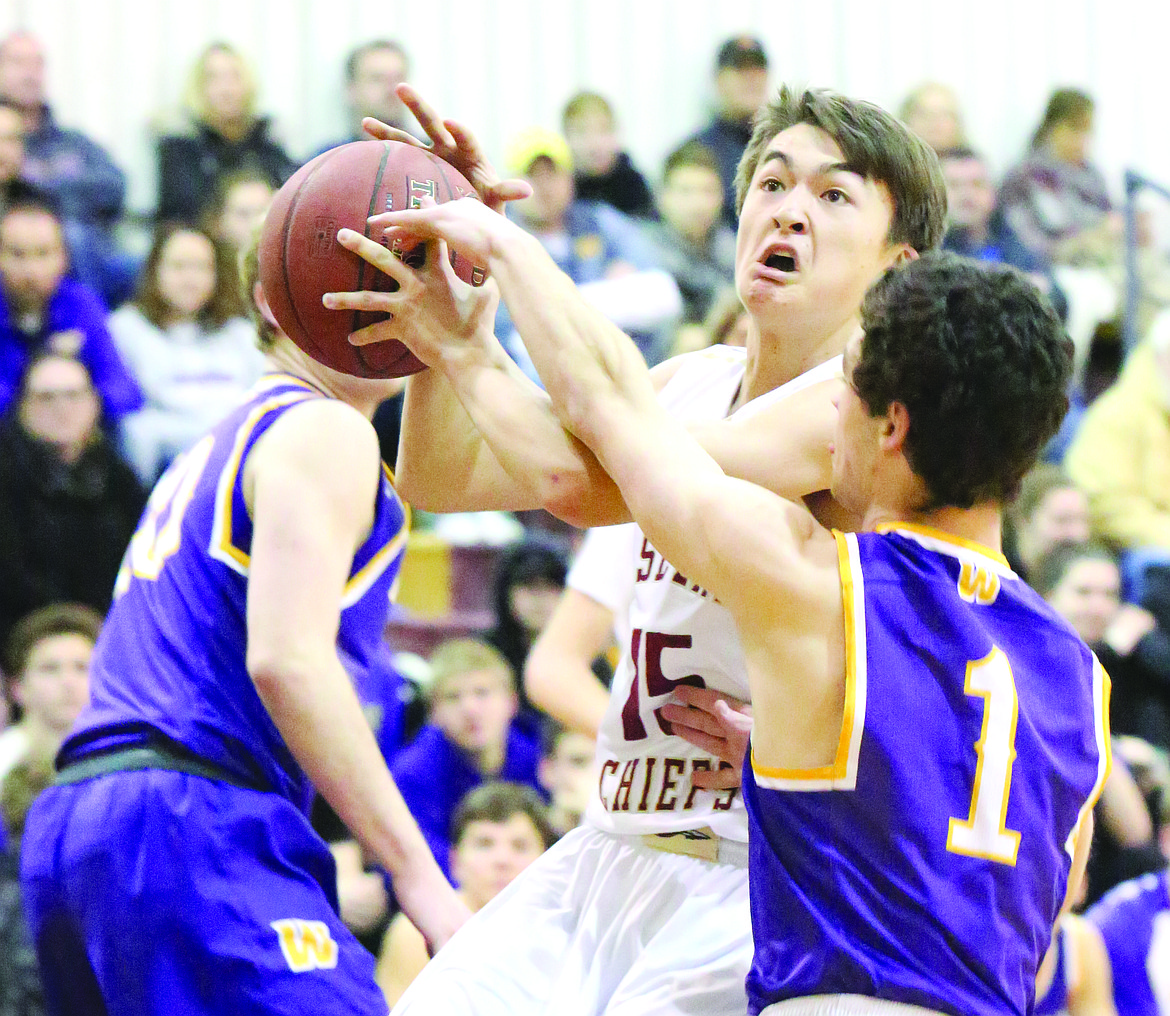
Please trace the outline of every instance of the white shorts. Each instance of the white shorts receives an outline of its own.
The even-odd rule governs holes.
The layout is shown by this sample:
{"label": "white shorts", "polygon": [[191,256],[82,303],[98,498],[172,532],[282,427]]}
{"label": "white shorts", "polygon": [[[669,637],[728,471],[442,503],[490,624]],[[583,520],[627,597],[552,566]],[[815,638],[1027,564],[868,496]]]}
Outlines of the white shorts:
{"label": "white shorts", "polygon": [[902,1003],[865,996],[836,994],[800,997],[772,1004],[761,1011],[759,1016],[943,1016],[937,1011]]}
{"label": "white shorts", "polygon": [[745,1016],[747,1005],[744,983],[753,956],[747,870],[742,864],[712,862],[650,849],[636,836],[616,836],[585,825],[569,833],[465,925],[425,968],[393,1010],[393,1016],[553,1016]]}

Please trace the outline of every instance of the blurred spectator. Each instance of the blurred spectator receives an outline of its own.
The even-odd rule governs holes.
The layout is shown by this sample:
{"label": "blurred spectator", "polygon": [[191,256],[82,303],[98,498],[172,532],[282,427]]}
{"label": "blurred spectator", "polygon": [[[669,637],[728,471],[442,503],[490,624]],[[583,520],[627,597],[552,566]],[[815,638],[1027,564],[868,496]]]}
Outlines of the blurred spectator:
{"label": "blurred spectator", "polygon": [[[524,540],[507,548],[498,559],[494,578],[492,599],[495,623],[484,638],[503,654],[515,675],[523,676],[530,651],[552,616],[565,585],[569,556],[554,539],[531,534]],[[536,739],[540,739],[546,717],[534,707],[521,685],[518,725]]]}
{"label": "blurred spectator", "polygon": [[[660,266],[652,245],[634,221],[606,204],[575,199],[570,149],[562,136],[540,128],[531,128],[516,136],[509,145],[506,162],[508,173],[526,178],[534,190],[529,198],[508,203],[508,213],[538,239],[555,262],[576,283],[583,297],[633,338],[650,363],[658,362],[665,350],[664,333],[681,311],[681,298],[673,278]],[[512,357],[536,380],[536,374],[505,307],[501,304],[495,328]]]}
{"label": "blurred spectator", "polygon": [[296,170],[297,164],[270,135],[270,118],[257,113],[257,86],[252,72],[242,53],[228,43],[217,42],[207,46],[195,64],[186,90],[185,104],[190,120],[182,133],[164,134],[157,141],[159,195],[156,216],[161,220],[177,219],[193,224],[199,220],[221,177],[247,168],[262,172],[276,189]]}
{"label": "blurred spectator", "polygon": [[18,618],[32,610],[59,601],[79,601],[103,613],[109,608],[119,564],[146,502],[146,494],[129,467],[117,456],[98,425],[99,403],[83,363],[51,352],[36,355],[25,375],[17,404],[0,425],[0,641]]}
{"label": "blurred spectator", "polygon": [[[557,840],[540,798],[528,787],[506,782],[492,782],[471,790],[460,803],[451,832],[452,850],[451,869],[461,897],[473,913],[478,912]],[[403,912],[392,921],[382,946],[375,976],[392,1008],[429,960],[427,942]]]}
{"label": "blurred spectator", "polygon": [[396,86],[409,80],[410,62],[405,49],[395,40],[379,39],[360,44],[347,55],[345,66],[346,98],[350,120],[349,135],[319,147],[314,154],[318,154],[343,144],[366,138],[361,125],[363,117],[371,117],[410,133],[417,133],[419,129],[413,116],[397,97]]}
{"label": "blurred spectator", "polygon": [[0,809],[8,836],[8,848],[0,853],[0,1013],[4,1016],[41,1016],[44,1012],[43,989],[35,952],[25,918],[19,876],[20,842],[28,809],[37,796],[52,783],[54,771],[51,757],[29,756],[14,766],[0,788]]}
{"label": "blurred spectator", "polygon": [[1112,212],[1112,204],[1101,171],[1088,159],[1093,129],[1094,103],[1090,96],[1078,89],[1062,88],[1053,92],[1023,161],[1007,173],[999,191],[999,205],[1008,226],[1033,253],[1050,263],[1068,260],[1079,246],[1100,242],[1116,252],[1121,227],[1120,218]]}
{"label": "blurred spectator", "polygon": [[908,94],[899,110],[899,118],[915,133],[935,149],[940,155],[947,150],[967,146],[967,141],[958,99],[953,89],[939,82],[924,82]]}
{"label": "blurred spectator", "polygon": [[[1166,666],[1167,650],[1165,632],[1155,632],[1153,619],[1139,607],[1119,604],[1120,577],[1113,557],[1105,547],[1091,544],[1059,544],[1042,557],[1035,568],[1034,587],[1096,653],[1109,673],[1117,678],[1111,701],[1111,722],[1121,729],[1129,725],[1140,709],[1143,723],[1158,722],[1147,702],[1142,703],[1139,696],[1148,693],[1150,663]],[[1096,809],[1097,821],[1089,863],[1086,899],[1091,904],[1116,883],[1164,864],[1155,838],[1153,821],[1143,796],[1121,758],[1115,756],[1113,768]]]}
{"label": "blurred spectator", "polygon": [[697,324],[680,326],[677,330],[671,355],[676,356],[721,344],[741,347],[746,346],[751,319],[740,299],[733,284],[723,288],[717,295],[703,321]]}
{"label": "blurred spectator", "polygon": [[712,150],[718,160],[723,188],[723,215],[728,224],[733,227],[737,224],[735,176],[741,156],[751,136],[754,116],[767,99],[769,64],[767,55],[761,42],[752,36],[743,35],[730,38],[723,43],[717,53],[714,81],[718,106],[710,123],[688,139],[698,141]]}
{"label": "blurred spectator", "polygon": [[60,220],[53,209],[42,201],[25,199],[0,212],[0,413],[8,407],[32,355],[46,350],[77,357],[85,365],[98,392],[106,418],[112,423],[141,405],[142,397],[135,380],[120,358],[108,330],[106,311],[96,293],[84,284],[66,277],[68,261]]}
{"label": "blurred spectator", "polygon": [[230,252],[201,230],[173,223],[158,228],[133,301],[111,314],[109,328],[121,357],[138,379],[146,404],[123,419],[123,444],[126,457],[146,487],[152,486],[164,467],[227,413],[265,370],[265,360],[257,345],[255,325],[240,314],[235,262]]}
{"label": "blurred spectator", "polygon": [[634,591],[635,563],[644,538],[637,524],[633,523],[589,529],[567,574],[558,581],[564,588],[532,648],[523,671],[525,689],[533,704],[568,729],[595,739],[609,701],[608,684],[599,672],[598,661],[611,647],[615,649],[615,661],[630,640],[628,609]]}
{"label": "blurred spectator", "polygon": [[132,290],[137,262],[117,246],[113,231],[122,214],[126,188],[125,177],[104,149],[79,131],[59,127],[46,100],[45,61],[42,44],[27,31],[16,31],[0,42],[0,97],[19,109],[23,117],[23,177],[54,202],[65,226],[76,276],[101,294],[109,307],[117,305]]}
{"label": "blurred spectator", "polygon": [[512,723],[518,707],[514,674],[506,659],[493,647],[476,639],[454,639],[440,645],[431,656],[432,677],[428,688],[430,719],[409,746],[398,753],[389,769],[441,868],[450,878],[450,833],[456,806],[469,791],[487,781],[496,779],[516,782],[538,789],[539,742],[521,733]]}
{"label": "blurred spectator", "polygon": [[1059,543],[1084,543],[1090,536],[1087,496],[1058,465],[1042,462],[1029,471],[1021,482],[1019,492],[1006,514],[1004,540],[1005,553],[1017,574],[1029,581],[1040,558]]}
{"label": "blurred spectator", "polygon": [[39,193],[37,188],[24,177],[25,151],[23,141],[24,130],[23,117],[18,108],[10,100],[0,97],[0,210],[26,197],[36,197]]}
{"label": "blurred spectator", "polygon": [[1037,566],[1036,588],[1076,629],[1095,651],[1112,680],[1111,723],[1114,734],[1136,736],[1163,750],[1170,750],[1170,630],[1160,625],[1153,613],[1136,604],[1121,604],[1121,577],[1114,555],[1104,545],[1090,543],[1060,545],[1045,555]]}
{"label": "blurred spectator", "polygon": [[539,771],[540,781],[551,798],[547,816],[558,837],[579,826],[596,786],[598,774],[594,765],[596,750],[595,738],[556,724],[545,740],[545,748]]}
{"label": "blurred spectator", "polygon": [[[19,711],[16,723],[0,733],[0,782],[4,781],[17,764],[27,759],[51,761],[88,700],[90,659],[102,624],[102,616],[84,604],[59,602],[35,610],[24,616],[13,626],[5,645],[4,668],[9,677],[9,692]],[[6,822],[10,838],[14,831]]]}
{"label": "blurred spectator", "polygon": [[687,142],[666,157],[658,200],[661,220],[647,225],[647,231],[655,245],[660,262],[675,279],[683,300],[682,325],[700,324],[711,308],[718,293],[725,287],[734,283],[736,236],[721,216],[722,190],[718,164],[712,151],[697,142]]}
{"label": "blurred spectator", "polygon": [[207,207],[202,222],[203,229],[214,239],[225,245],[233,254],[233,264],[250,245],[271,203],[275,190],[268,176],[260,170],[246,169],[224,175],[220,179],[214,195]]}
{"label": "blurred spectator", "polygon": [[655,213],[651,190],[644,177],[634,166],[628,154],[621,149],[616,116],[608,100],[598,93],[583,91],[572,97],[563,109],[562,126],[572,157],[576,195],[581,200],[604,202],[628,215],[652,219]]}
{"label": "blurred spectator", "polygon": [[1096,534],[1124,551],[1123,566],[1127,598],[1140,603],[1142,575],[1150,564],[1170,562],[1170,313],[1161,314],[1147,337],[1130,355],[1116,383],[1089,406],[1064,460],[1069,474],[1088,495],[1092,525]]}
{"label": "blurred spectator", "polygon": [[1048,271],[1046,261],[1024,245],[1002,218],[995,216],[996,196],[987,162],[976,152],[966,146],[943,149],[939,155],[947,190],[948,208],[948,228],[943,244],[944,248],[978,260],[1007,264],[1029,273],[1044,273]]}

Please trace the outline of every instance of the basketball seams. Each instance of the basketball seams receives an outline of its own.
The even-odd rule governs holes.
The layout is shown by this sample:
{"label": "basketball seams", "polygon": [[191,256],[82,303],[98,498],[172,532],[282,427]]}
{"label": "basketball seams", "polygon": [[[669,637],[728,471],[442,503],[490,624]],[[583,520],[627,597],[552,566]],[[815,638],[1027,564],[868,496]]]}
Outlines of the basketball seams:
{"label": "basketball seams", "polygon": [[285,295],[291,312],[300,330],[301,336],[319,353],[313,357],[320,360],[326,355],[326,351],[317,343],[311,332],[305,325],[300,313],[290,275],[290,265],[292,261],[290,247],[290,235],[300,198],[307,185],[326,164],[328,160],[323,158],[319,165],[306,175],[292,196],[282,224],[281,246],[282,256],[281,269]]}

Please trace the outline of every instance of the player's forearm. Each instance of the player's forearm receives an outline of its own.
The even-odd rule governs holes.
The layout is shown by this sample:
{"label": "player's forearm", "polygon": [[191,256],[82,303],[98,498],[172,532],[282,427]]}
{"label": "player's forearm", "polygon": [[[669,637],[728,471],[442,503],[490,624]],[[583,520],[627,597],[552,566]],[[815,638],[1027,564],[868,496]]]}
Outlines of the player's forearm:
{"label": "player's forearm", "polygon": [[535,238],[512,230],[495,245],[489,264],[507,307],[549,395],[557,418],[596,451],[590,432],[598,401],[613,396],[636,401],[655,398],[642,356],[633,342],[584,299],[571,281],[551,260]]}
{"label": "player's forearm", "polygon": [[432,867],[440,875],[423,837],[395,785],[355,695],[351,682],[333,653],[315,661],[307,657],[298,660],[290,654],[284,659],[250,660],[249,669],[260,697],[298,764],[362,846],[394,877],[415,877]]}
{"label": "player's forearm", "polygon": [[524,669],[524,688],[531,702],[566,728],[596,738],[608,704],[609,693],[588,665],[581,660],[556,651],[556,647],[543,645],[538,641],[529,656]]}
{"label": "player's forearm", "polygon": [[628,521],[629,516],[617,487],[601,467],[592,451],[566,431],[554,412],[548,396],[527,378],[497,344],[490,354],[473,360],[463,359],[449,375],[453,390],[490,452],[524,503],[510,506],[514,508],[543,507],[572,524],[583,527]]}

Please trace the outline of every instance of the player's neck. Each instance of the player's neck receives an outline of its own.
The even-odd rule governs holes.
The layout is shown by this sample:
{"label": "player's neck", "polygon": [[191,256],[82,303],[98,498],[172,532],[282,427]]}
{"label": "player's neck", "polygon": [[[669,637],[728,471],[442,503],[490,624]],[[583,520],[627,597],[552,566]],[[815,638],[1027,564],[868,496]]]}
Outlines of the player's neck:
{"label": "player's neck", "polygon": [[998,504],[988,502],[966,509],[949,506],[928,511],[917,511],[906,507],[874,505],[867,511],[863,527],[864,531],[872,531],[884,526],[896,526],[901,523],[927,528],[980,546],[997,553],[1002,553],[1002,511]]}
{"label": "player's neck", "polygon": [[320,364],[305,354],[289,340],[282,340],[265,353],[274,368],[305,381],[325,394],[351,406],[371,420],[385,393],[371,382],[339,373]]}
{"label": "player's neck", "polygon": [[841,354],[858,327],[858,322],[851,317],[829,333],[814,335],[806,333],[761,335],[754,321],[750,323],[746,344],[747,363],[737,402],[737,406],[775,389],[817,366]]}

